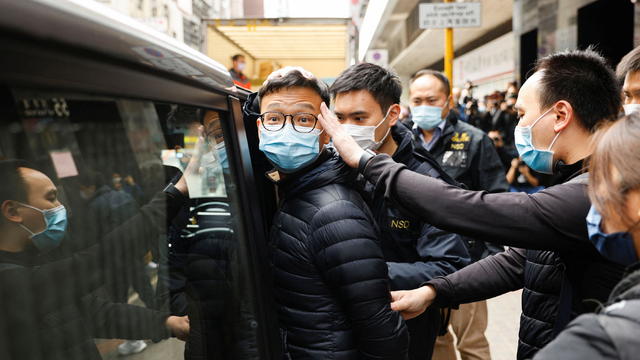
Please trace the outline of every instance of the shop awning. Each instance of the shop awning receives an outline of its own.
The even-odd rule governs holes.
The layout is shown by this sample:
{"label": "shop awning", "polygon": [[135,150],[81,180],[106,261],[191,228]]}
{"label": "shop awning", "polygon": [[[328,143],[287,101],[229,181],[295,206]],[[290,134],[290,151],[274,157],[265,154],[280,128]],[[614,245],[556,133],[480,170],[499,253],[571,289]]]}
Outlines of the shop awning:
{"label": "shop awning", "polygon": [[209,21],[210,26],[253,57],[259,59],[345,59],[348,43],[346,19],[330,19],[323,24],[321,19],[316,19],[307,24],[280,22],[273,20],[242,21],[238,24],[232,20],[223,22],[214,20]]}

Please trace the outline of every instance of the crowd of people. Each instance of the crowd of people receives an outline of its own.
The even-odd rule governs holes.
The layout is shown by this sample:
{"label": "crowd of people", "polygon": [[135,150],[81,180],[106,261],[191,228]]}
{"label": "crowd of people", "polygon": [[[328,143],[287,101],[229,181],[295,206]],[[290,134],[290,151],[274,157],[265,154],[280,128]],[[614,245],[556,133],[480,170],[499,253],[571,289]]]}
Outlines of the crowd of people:
{"label": "crowd of people", "polygon": [[[623,59],[616,76],[605,59],[593,50],[559,52],[542,58],[518,93],[513,83],[501,98],[486,97],[487,111],[480,113],[468,87],[461,104],[443,73],[431,70],[418,71],[409,82],[410,112],[400,108],[401,82],[392,72],[372,64],[357,64],[345,70],[329,87],[302,68],[286,68],[273,73],[245,107],[245,115],[257,119],[261,149],[276,169],[276,181],[282,200],[272,232],[274,284],[285,355],[292,359],[411,358],[455,359],[455,346],[464,359],[491,357],[483,332],[487,325],[485,300],[513,290],[524,289],[517,358],[629,358],[640,345],[637,336],[630,335],[640,324],[637,312],[637,274],[633,274],[640,250],[638,183],[634,183],[637,151],[631,146],[640,117],[631,104],[639,86],[640,47]],[[549,175],[549,186],[543,190],[535,172]],[[497,154],[514,146],[517,157]]]}
{"label": "crowd of people", "polygon": [[[357,64],[345,69],[330,86],[300,67],[286,67],[271,74],[257,93],[250,94],[243,107],[244,118],[257,124],[260,150],[273,168],[268,174],[280,198],[269,236],[272,287],[283,359],[457,359],[491,359],[485,332],[488,320],[486,299],[523,288],[517,359],[632,359],[640,348],[640,187],[638,142],[640,127],[640,46],[623,58],[615,74],[605,59],[592,49],[560,52],[543,57],[519,90],[514,82],[504,91],[475,99],[471,82],[457,90],[441,72],[429,69],[418,71],[407,84],[409,107],[400,105],[403,84],[392,71],[370,63]],[[75,229],[75,236],[85,239],[79,250],[63,254],[55,252],[68,234],[67,212],[50,177],[21,160],[0,160],[0,232],[0,281],[2,288],[3,325],[0,329],[0,357],[8,359],[100,359],[93,338],[126,338],[120,353],[140,352],[146,345],[138,339],[163,339],[173,335],[187,342],[186,359],[257,358],[256,344],[242,337],[256,329],[242,302],[242,295],[229,287],[230,278],[243,278],[231,266],[234,250],[228,217],[215,218],[215,228],[194,242],[180,236],[200,207],[189,200],[188,178],[207,166],[206,153],[224,147],[220,115],[212,111],[203,112],[194,154],[163,190],[138,185],[133,176],[85,171],[79,179],[79,195],[86,201],[85,222]],[[142,258],[160,243],[174,240],[167,283],[168,307],[160,307]],[[221,329],[219,318],[236,316],[239,329]],[[147,307],[127,304],[131,285]],[[241,82],[244,59],[235,58],[234,67]],[[232,204],[215,203],[225,211],[229,215]],[[224,350],[231,337],[238,349]],[[69,275],[79,272],[84,275],[72,281]],[[41,347],[29,346],[35,338]],[[232,176],[226,167],[222,176]]]}

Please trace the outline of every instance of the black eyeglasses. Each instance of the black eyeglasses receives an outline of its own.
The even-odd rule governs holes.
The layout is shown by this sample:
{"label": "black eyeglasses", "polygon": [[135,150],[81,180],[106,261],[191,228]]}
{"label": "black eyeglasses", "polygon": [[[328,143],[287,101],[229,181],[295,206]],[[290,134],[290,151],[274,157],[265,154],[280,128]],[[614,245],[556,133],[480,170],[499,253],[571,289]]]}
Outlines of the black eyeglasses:
{"label": "black eyeglasses", "polygon": [[291,118],[291,123],[295,131],[302,133],[309,133],[313,131],[317,123],[317,118],[314,114],[306,113],[286,114],[279,112],[266,112],[260,115],[261,123],[265,130],[270,131],[279,131],[285,126],[287,117]]}

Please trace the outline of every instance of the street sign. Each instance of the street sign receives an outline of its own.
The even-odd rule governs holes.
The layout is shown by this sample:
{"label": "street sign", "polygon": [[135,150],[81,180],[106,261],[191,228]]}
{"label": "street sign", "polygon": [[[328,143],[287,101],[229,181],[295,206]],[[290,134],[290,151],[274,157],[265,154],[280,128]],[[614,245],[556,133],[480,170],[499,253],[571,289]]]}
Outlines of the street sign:
{"label": "street sign", "polygon": [[366,62],[378,65],[382,67],[387,67],[388,65],[388,51],[385,49],[373,49],[366,52],[365,61]]}
{"label": "street sign", "polygon": [[475,27],[481,26],[481,3],[468,3],[421,3],[419,9],[419,26],[421,29],[440,28],[452,28]]}

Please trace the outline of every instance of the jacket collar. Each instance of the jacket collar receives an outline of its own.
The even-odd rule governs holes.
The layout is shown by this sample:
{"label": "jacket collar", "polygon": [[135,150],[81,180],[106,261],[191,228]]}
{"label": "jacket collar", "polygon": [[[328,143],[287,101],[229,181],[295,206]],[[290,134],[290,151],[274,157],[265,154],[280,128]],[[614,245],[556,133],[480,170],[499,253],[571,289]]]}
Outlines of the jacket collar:
{"label": "jacket collar", "polygon": [[288,175],[284,178],[280,178],[279,174],[276,170],[272,170],[266,173],[267,178],[277,185],[282,195],[287,198],[295,196],[303,192],[309,191],[332,183],[347,183],[352,182],[355,178],[356,172],[348,167],[340,158],[334,148],[330,147],[325,147],[318,159],[308,166],[294,173]]}
{"label": "jacket collar", "polygon": [[552,182],[554,184],[558,184],[563,183],[572,179],[587,171],[587,170],[584,166],[586,159],[582,159],[572,164],[566,164],[561,161],[557,161],[554,167]]}
{"label": "jacket collar", "polygon": [[391,135],[398,146],[392,157],[394,161],[399,162],[405,163],[413,154],[413,138],[412,133],[409,129],[402,125],[397,124],[391,128]]}
{"label": "jacket collar", "polygon": [[[442,131],[437,141],[437,143],[441,141],[453,133],[455,130],[458,120],[456,116],[450,112],[446,117]],[[412,129],[413,135],[416,140],[420,140],[421,131],[423,131],[418,127],[414,127],[414,123],[412,121],[405,124]]]}
{"label": "jacket collar", "polygon": [[454,113],[453,115],[450,110],[449,114],[446,119],[445,126],[442,133],[441,138],[441,139],[446,137],[451,134],[455,131],[459,120],[457,118]]}

